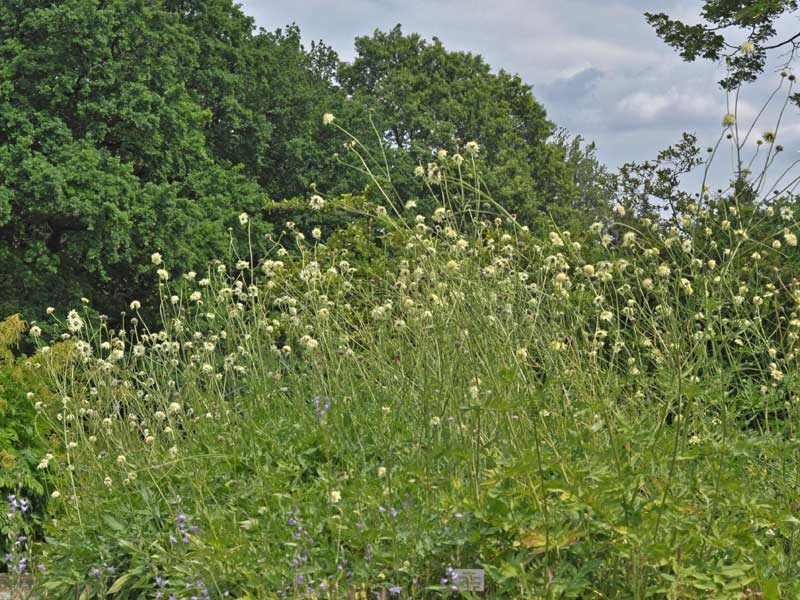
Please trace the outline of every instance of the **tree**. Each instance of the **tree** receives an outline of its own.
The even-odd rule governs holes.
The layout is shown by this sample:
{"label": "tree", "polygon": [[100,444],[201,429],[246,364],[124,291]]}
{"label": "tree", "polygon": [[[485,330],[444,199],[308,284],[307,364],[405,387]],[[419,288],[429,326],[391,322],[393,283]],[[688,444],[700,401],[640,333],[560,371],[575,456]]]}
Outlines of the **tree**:
{"label": "tree", "polygon": [[[487,185],[497,201],[528,223],[543,224],[553,212],[562,220],[578,215],[576,203],[581,196],[575,185],[575,174],[570,169],[566,146],[548,142],[556,129],[531,92],[531,88],[518,77],[501,70],[496,75],[478,54],[448,51],[436,37],[429,43],[416,34],[404,35],[399,25],[388,32],[375,31],[374,36],[357,38],[355,43],[357,55],[352,64],[342,64],[337,75],[344,91],[351,96],[350,118],[369,113],[388,152],[393,173],[407,174],[394,180],[400,196],[413,196],[420,188],[413,178],[414,166],[434,160],[438,148],[454,152],[472,139],[479,142],[488,171]],[[374,137],[368,124],[362,121],[357,127],[361,139]]]}
{"label": "tree", "polygon": [[[429,162],[440,147],[453,151],[471,139],[480,142],[488,169],[487,185],[501,203],[528,223],[542,223],[553,214],[560,221],[586,214],[586,207],[602,200],[582,182],[596,165],[593,157],[551,138],[556,130],[521,78],[502,71],[494,74],[479,55],[447,51],[437,39],[431,43],[397,29],[356,40],[358,55],[352,65],[341,64],[333,50],[321,42],[304,49],[297,27],[268,31],[255,29],[254,22],[229,0],[6,0],[0,8],[0,315],[23,311],[27,319],[38,318],[49,305],[68,307],[85,295],[100,312],[114,313],[134,298],[144,301],[158,289],[148,265],[151,252],[162,252],[172,270],[204,269],[210,259],[229,254],[231,226],[235,244],[245,243],[236,219],[241,211],[256,215],[270,199],[307,197],[315,187],[333,194],[363,191],[370,181],[363,174],[345,169],[334,155],[342,140],[322,124],[323,112],[334,112],[363,140],[375,137],[368,116],[375,121],[401,196],[422,194],[413,167]],[[255,240],[271,227],[262,220],[255,220]]]}
{"label": "tree", "polygon": [[304,168],[332,150],[316,143],[325,97],[333,88],[324,71],[332,57],[323,46],[306,54],[295,28],[271,33],[254,31],[254,23],[229,0],[190,1],[186,0],[8,0],[0,6],[0,315],[24,309],[28,319],[41,314],[46,305],[71,305],[81,296],[91,297],[100,311],[118,310],[130,299],[154,292],[155,284],[145,268],[150,252],[162,251],[172,268],[202,268],[210,258],[227,255],[229,244],[228,228],[242,211],[257,213],[268,195],[301,195],[307,187]]}
{"label": "tree", "polygon": [[[800,46],[800,31],[782,39],[774,39],[776,35],[775,22],[783,15],[798,10],[798,0],[705,0],[701,12],[704,23],[689,25],[662,13],[644,13],[648,22],[665,42],[680,52],[681,57],[687,61],[693,61],[699,57],[717,61],[724,58],[729,68],[728,76],[720,82],[727,89],[732,89],[744,82],[755,80],[764,70],[770,50],[783,52],[788,66]],[[748,37],[744,43],[740,42],[742,33]]]}
{"label": "tree", "polygon": [[600,217],[605,209],[610,208],[610,201],[614,193],[615,184],[605,165],[601,163],[596,154],[597,148],[594,142],[587,144],[581,135],[571,135],[565,128],[559,128],[552,138],[551,143],[557,146],[563,155],[567,170],[571,177],[571,182],[574,193],[572,200],[572,206],[588,216]]}
{"label": "tree", "polygon": [[199,60],[184,70],[187,87],[196,103],[212,115],[204,130],[208,149],[213,156],[232,165],[242,165],[244,173],[254,178],[270,197],[280,199],[303,195],[320,176],[321,165],[326,165],[335,147],[326,143],[321,121],[326,105],[336,104],[338,91],[333,84],[332,75],[338,65],[338,57],[327,45],[316,42],[308,52],[303,48],[299,29],[295,25],[273,31],[260,30],[255,32],[253,19],[245,15],[229,0],[168,0],[164,7],[176,13],[193,34],[199,47]]}

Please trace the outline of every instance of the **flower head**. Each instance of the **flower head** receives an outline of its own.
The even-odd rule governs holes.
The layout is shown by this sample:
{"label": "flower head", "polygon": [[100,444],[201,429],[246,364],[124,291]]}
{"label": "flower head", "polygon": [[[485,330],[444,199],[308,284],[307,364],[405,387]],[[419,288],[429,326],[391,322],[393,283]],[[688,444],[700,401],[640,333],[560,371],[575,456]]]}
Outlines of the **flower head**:
{"label": "flower head", "polygon": [[71,332],[76,333],[82,329],[84,325],[83,321],[79,314],[74,310],[70,310],[67,316],[67,322],[68,328]]}
{"label": "flower head", "polygon": [[325,205],[325,200],[321,196],[317,195],[312,195],[309,201],[309,207],[313,210],[321,210]]}

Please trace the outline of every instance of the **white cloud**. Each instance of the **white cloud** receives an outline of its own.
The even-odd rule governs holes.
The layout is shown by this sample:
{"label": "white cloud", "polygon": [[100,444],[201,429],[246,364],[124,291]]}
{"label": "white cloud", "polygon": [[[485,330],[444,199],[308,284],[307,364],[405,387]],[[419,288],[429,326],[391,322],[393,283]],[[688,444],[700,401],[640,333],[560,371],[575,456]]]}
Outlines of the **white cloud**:
{"label": "white cloud", "polygon": [[633,92],[619,100],[616,108],[621,112],[623,117],[628,119],[631,125],[645,125],[668,122],[672,122],[678,119],[688,123],[698,123],[709,124],[721,118],[720,105],[718,100],[706,94],[693,93],[687,90],[680,90],[673,86],[665,91],[653,92],[644,90]]}

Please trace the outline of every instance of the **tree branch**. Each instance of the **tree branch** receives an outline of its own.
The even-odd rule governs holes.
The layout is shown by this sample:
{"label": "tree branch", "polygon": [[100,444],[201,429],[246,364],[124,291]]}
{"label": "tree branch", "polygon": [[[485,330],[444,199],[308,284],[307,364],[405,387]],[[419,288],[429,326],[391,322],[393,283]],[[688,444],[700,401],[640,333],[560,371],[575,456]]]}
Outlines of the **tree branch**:
{"label": "tree branch", "polygon": [[769,46],[763,46],[761,50],[766,50],[775,49],[786,45],[790,43],[794,43],[800,36],[800,31],[790,38],[780,43]]}

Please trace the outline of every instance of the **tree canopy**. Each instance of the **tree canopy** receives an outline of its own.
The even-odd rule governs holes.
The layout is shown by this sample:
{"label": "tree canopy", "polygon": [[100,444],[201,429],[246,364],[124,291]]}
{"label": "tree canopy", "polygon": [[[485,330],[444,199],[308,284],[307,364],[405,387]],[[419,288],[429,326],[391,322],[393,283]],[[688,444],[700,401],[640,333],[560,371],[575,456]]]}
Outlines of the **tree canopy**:
{"label": "tree canopy", "polygon": [[[528,224],[549,222],[551,213],[574,219],[605,201],[601,167],[590,149],[555,135],[557,130],[527,84],[502,69],[495,74],[479,55],[446,50],[437,38],[430,42],[397,28],[356,39],[357,56],[352,64],[342,63],[331,48],[320,42],[304,48],[297,26],[269,31],[258,29],[232,0],[46,0],[9,0],[0,4],[0,290],[0,314],[25,310],[29,318],[43,313],[45,306],[74,304],[81,295],[91,298],[100,312],[114,313],[134,298],[144,299],[158,288],[144,269],[152,252],[161,252],[174,267],[199,270],[237,244],[237,216],[243,211],[257,215],[267,201],[306,197],[316,189],[331,195],[363,191],[370,180],[335,156],[343,140],[322,124],[322,114],[331,111],[360,139],[380,143],[399,179],[395,182],[400,196],[410,197],[424,193],[413,169],[434,159],[439,148],[454,152],[467,141],[477,140],[487,167],[487,185],[498,201]],[[266,219],[257,219],[255,240],[271,228]],[[377,141],[370,118],[379,132]]]}
{"label": "tree canopy", "polygon": [[704,0],[700,15],[705,23],[687,24],[664,13],[644,13],[648,22],[665,42],[680,52],[681,57],[689,62],[702,58],[716,61],[724,59],[729,67],[729,74],[721,83],[726,89],[731,89],[744,82],[755,80],[764,69],[770,52],[782,52],[787,65],[792,60],[800,45],[800,32],[794,33],[782,39],[776,39],[775,23],[782,16],[797,10],[798,0]]}
{"label": "tree canopy", "polygon": [[257,212],[266,195],[286,196],[304,193],[306,167],[318,162],[326,151],[313,142],[319,119],[316,105],[332,86],[316,68],[315,55],[304,52],[297,29],[255,33],[253,22],[228,0],[202,2],[121,0],[98,2],[85,0],[47,1],[16,0],[0,4],[0,285],[5,290],[0,313],[87,295],[102,301],[98,309],[108,309],[153,286],[140,278],[149,253],[160,250],[186,269],[203,265],[210,257],[225,255],[229,240],[226,228],[241,211]]}
{"label": "tree canopy", "polygon": [[[369,111],[397,166],[393,171],[408,173],[410,179],[415,165],[432,161],[438,148],[453,152],[471,140],[479,141],[483,159],[488,167],[487,185],[496,200],[527,223],[540,224],[549,220],[548,214],[555,213],[567,218],[576,218],[579,198],[586,199],[586,191],[578,191],[576,184],[576,169],[598,164],[584,159],[580,166],[567,160],[567,147],[550,139],[556,132],[555,125],[548,119],[544,108],[533,95],[531,86],[503,70],[494,73],[481,56],[465,52],[448,51],[436,37],[430,43],[416,34],[405,35],[399,25],[391,30],[355,39],[356,59],[350,64],[342,64],[338,75],[342,87],[362,115]],[[401,180],[398,184],[405,194],[413,193],[413,183]]]}

